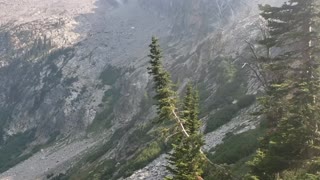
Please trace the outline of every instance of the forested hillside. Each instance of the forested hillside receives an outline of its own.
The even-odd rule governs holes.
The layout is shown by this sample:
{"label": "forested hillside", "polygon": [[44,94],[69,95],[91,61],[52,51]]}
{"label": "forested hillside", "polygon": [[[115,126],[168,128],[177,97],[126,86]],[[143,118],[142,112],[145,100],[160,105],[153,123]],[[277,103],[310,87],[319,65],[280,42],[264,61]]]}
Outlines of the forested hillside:
{"label": "forested hillside", "polygon": [[76,180],[107,179],[150,180],[171,179],[192,180],[197,179],[300,180],[315,180],[320,178],[320,172],[319,93],[319,2],[315,0],[107,0],[23,0],[0,0],[0,179],[24,180],[45,179],[72,179]]}

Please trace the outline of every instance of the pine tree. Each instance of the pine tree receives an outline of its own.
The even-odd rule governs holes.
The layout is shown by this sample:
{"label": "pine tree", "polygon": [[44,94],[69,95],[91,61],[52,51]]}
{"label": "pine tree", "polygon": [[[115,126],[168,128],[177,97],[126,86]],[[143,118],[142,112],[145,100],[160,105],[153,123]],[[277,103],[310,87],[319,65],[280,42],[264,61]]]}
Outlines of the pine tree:
{"label": "pine tree", "polygon": [[152,42],[150,46],[150,67],[148,68],[149,72],[153,77],[154,84],[154,88],[156,92],[155,98],[157,101],[157,111],[161,122],[168,120],[174,120],[176,129],[179,129],[173,141],[173,153],[169,153],[169,166],[166,167],[173,175],[173,179],[182,180],[196,180],[202,175],[202,167],[204,160],[204,155],[201,150],[202,145],[204,144],[203,137],[200,132],[200,122],[198,118],[198,96],[196,91],[194,91],[191,85],[188,86],[182,112],[179,112],[177,105],[176,94],[172,89],[172,84],[169,73],[164,70],[161,60],[162,59],[160,47],[156,38],[152,36]]}
{"label": "pine tree", "polygon": [[150,52],[149,56],[150,60],[150,67],[148,67],[149,73],[149,74],[153,76],[154,86],[156,93],[155,97],[154,97],[157,101],[157,113],[159,114],[159,118],[162,122],[166,120],[167,119],[172,119],[173,113],[171,113],[175,111],[176,103],[175,93],[172,89],[172,83],[170,75],[167,71],[164,70],[161,60],[162,58],[160,47],[158,43],[158,39],[154,37],[152,37],[152,42],[149,46],[150,48]]}
{"label": "pine tree", "polygon": [[173,144],[173,153],[171,153],[168,159],[169,161],[169,166],[166,168],[174,175],[173,178],[167,178],[167,179],[190,180],[195,180],[203,174],[202,167],[204,160],[203,154],[201,154],[201,148],[204,144],[202,135],[199,130],[201,124],[198,118],[198,96],[197,92],[193,89],[190,83],[187,88],[183,106],[182,117],[186,130],[190,136],[188,137],[184,137],[183,134],[179,133],[176,138]]}
{"label": "pine tree", "polygon": [[319,51],[319,35],[314,29],[318,27],[318,6],[316,0],[291,0],[280,7],[261,6],[262,11],[261,15],[268,21],[268,25],[270,36],[260,43],[270,48],[280,48],[284,52],[273,57],[265,58],[264,66],[269,75],[269,85],[266,91],[266,95],[261,102],[267,119],[270,123],[270,130],[266,137],[261,141],[261,146],[256,155],[253,161],[250,162],[253,174],[259,179],[274,179],[283,178],[287,172],[294,172],[299,170],[309,168],[303,172],[302,176],[320,176],[319,171],[311,167],[319,167],[320,147],[320,135],[318,131],[320,112],[320,108],[318,100],[320,90],[319,85],[319,75],[318,68],[319,60],[317,54]]}
{"label": "pine tree", "polygon": [[199,130],[201,125],[200,121],[198,120],[199,112],[199,97],[198,92],[194,90],[191,84],[189,83],[187,86],[186,92],[183,105],[182,118],[185,122],[186,129],[189,134],[194,134],[198,133]]}

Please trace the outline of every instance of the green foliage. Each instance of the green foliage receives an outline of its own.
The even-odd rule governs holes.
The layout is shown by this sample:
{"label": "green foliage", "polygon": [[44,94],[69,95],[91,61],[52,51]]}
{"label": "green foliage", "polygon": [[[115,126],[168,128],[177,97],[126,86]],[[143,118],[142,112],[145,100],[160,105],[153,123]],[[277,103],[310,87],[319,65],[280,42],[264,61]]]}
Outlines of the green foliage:
{"label": "green foliage", "polygon": [[204,170],[203,178],[206,180],[234,180],[234,178],[229,166],[225,165],[213,165],[209,163],[206,163],[204,167],[205,167]]}
{"label": "green foliage", "polygon": [[112,109],[107,108],[102,111],[98,113],[97,113],[92,123],[88,128],[88,131],[91,132],[99,132],[99,130],[106,129],[107,129],[111,128],[112,124],[112,121],[114,116],[112,114]]}
{"label": "green foliage", "polygon": [[212,104],[208,107],[212,109],[222,107],[226,105],[230,104],[235,100],[245,94],[246,88],[245,89],[246,83],[245,74],[246,73],[241,70],[237,70],[233,76],[231,76],[232,78],[226,81],[224,81],[220,82],[219,86],[215,94],[214,95],[214,99],[212,103]]}
{"label": "green foliage", "polygon": [[[142,167],[134,165],[138,162],[133,160],[139,155],[146,146],[145,145],[155,141],[155,139],[152,135],[152,132],[148,132],[155,126],[152,123],[144,125],[140,125],[132,132],[130,131],[135,124],[140,118],[144,116],[146,112],[144,108],[149,107],[150,103],[147,95],[146,94],[141,102],[140,106],[143,107],[141,112],[137,114],[127,126],[120,128],[115,131],[110,139],[102,145],[88,152],[88,154],[67,173],[71,180],[88,179],[117,179],[124,175],[129,176],[135,171]],[[122,148],[117,151],[117,158],[112,160],[116,163],[108,165],[108,161],[103,158],[105,154],[118,145],[119,141],[123,136],[127,136],[127,142]],[[106,100],[108,102],[113,94],[114,94],[111,89],[105,93],[107,97]],[[158,146],[162,148],[161,153],[163,153],[165,147],[162,143]],[[152,162],[153,158],[144,162],[146,163]],[[125,158],[126,160],[121,159]],[[113,168],[116,166],[116,169]]]}
{"label": "green foliage", "polygon": [[[307,165],[300,169],[292,171],[293,170],[284,171],[282,174],[283,179],[298,180],[320,180],[319,164],[315,166],[313,165],[307,164]],[[318,169],[317,170],[312,172],[310,172],[310,167],[312,170],[312,166],[313,166]]]}
{"label": "green foliage", "polygon": [[6,140],[7,143],[3,145],[0,149],[0,172],[3,172],[20,162],[24,160],[30,156],[32,154],[21,155],[27,148],[28,144],[34,140],[35,130],[31,130],[24,133],[17,134],[13,136]]}
{"label": "green foliage", "polygon": [[134,160],[135,164],[135,166],[142,167],[143,167],[149,163],[152,160],[158,157],[162,151],[162,149],[159,143],[158,142],[154,142],[150,144],[145,148],[142,151]]}
{"label": "green foliage", "polygon": [[201,123],[199,119],[198,120],[199,112],[199,98],[198,91],[194,90],[191,84],[188,84],[187,87],[184,99],[183,107],[181,118],[186,122],[184,122],[186,130],[189,134],[197,134],[201,125]]}
{"label": "green foliage", "polygon": [[128,138],[128,142],[131,143],[133,143],[137,145],[143,145],[143,143],[148,142],[153,138],[148,134],[147,134],[150,129],[150,127],[141,127],[143,128],[138,128],[134,131],[132,132]]}
{"label": "green foliage", "polygon": [[216,112],[211,116],[210,116],[206,126],[205,133],[208,133],[213,131],[217,129],[228,122],[232,120],[233,116],[234,118],[235,116],[240,109],[239,108],[237,105],[231,104],[233,105],[229,105],[221,109]]}
{"label": "green foliage", "polygon": [[[265,98],[264,96],[260,102],[263,107],[263,111],[268,121],[270,130],[268,134],[264,137],[256,154],[252,161],[249,162],[252,171],[252,175],[259,179],[274,179],[288,177],[292,179],[313,179],[315,174],[307,172],[299,175],[292,173],[305,170],[308,163],[315,158],[320,156],[320,136],[318,132],[320,113],[320,108],[318,100],[320,88],[319,79],[319,66],[314,64],[319,64],[319,60],[318,53],[320,49],[319,44],[319,34],[312,31],[318,31],[319,23],[319,4],[314,0],[289,0],[289,2],[284,4],[280,7],[273,7],[269,5],[260,6],[262,11],[261,15],[268,23],[269,34],[260,42],[270,53],[270,48],[274,47],[283,49],[283,51],[272,58],[268,53],[267,57],[261,58],[260,64],[264,71],[269,73],[265,76],[272,77],[268,82]],[[299,67],[294,67],[295,64],[299,64]],[[292,46],[295,44],[299,44],[299,46]]]}
{"label": "green foliage", "polygon": [[163,153],[164,149],[164,145],[162,143],[155,141],[142,148],[140,152],[133,158],[125,163],[119,170],[117,174],[119,174],[113,178],[116,179],[117,179],[121,177],[125,177],[123,178],[130,176],[136,170],[140,169],[144,167],[158,157],[159,157],[159,155]]}
{"label": "green foliage", "polygon": [[207,70],[202,71],[201,78],[199,79],[207,79],[216,83],[217,90],[212,95],[212,89],[210,88],[212,83],[208,83],[208,81],[202,81],[198,82],[198,87],[200,94],[200,107],[201,111],[200,118],[207,116],[211,112],[217,109],[222,108],[231,104],[236,100],[245,95],[247,91],[247,81],[248,73],[242,68],[238,65],[232,57],[224,57],[220,56],[209,62],[206,66]]}
{"label": "green foliage", "polygon": [[180,130],[176,133],[178,134],[175,140],[173,140],[173,153],[169,153],[169,164],[166,168],[173,174],[173,178],[166,178],[169,179],[192,180],[202,175],[202,167],[204,160],[204,154],[201,153],[201,147],[203,143],[202,135],[199,131],[200,127],[200,121],[198,117],[199,112],[198,105],[199,98],[197,93],[190,84],[188,85],[181,113],[176,106],[176,99],[169,73],[164,70],[161,60],[162,58],[160,47],[156,38],[152,36],[152,42],[150,46],[150,61],[149,74],[153,76],[154,86],[156,93],[155,100],[157,100],[157,112],[161,122],[165,122],[165,120],[175,120],[175,125]]}
{"label": "green foliage", "polygon": [[175,93],[172,89],[173,85],[171,79],[170,74],[166,71],[164,69],[161,61],[162,57],[160,47],[158,43],[158,39],[154,37],[152,37],[152,43],[149,45],[150,49],[150,54],[148,55],[150,59],[149,64],[150,62],[151,67],[148,67],[148,73],[153,76],[154,84],[154,88],[156,92],[156,94],[154,98],[157,100],[157,112],[159,116],[159,121],[163,122],[164,121],[170,119],[174,119],[172,112],[176,110],[176,102]]}
{"label": "green foliage", "polygon": [[99,132],[99,130],[104,129],[108,129],[112,126],[113,114],[113,109],[115,105],[115,104],[120,96],[120,94],[118,90],[114,88],[108,90],[104,93],[104,97],[102,99],[103,102],[101,111],[97,113],[92,123],[88,128],[88,132]]}
{"label": "green foliage", "polygon": [[194,134],[189,137],[182,138],[182,137],[179,138],[174,142],[173,147],[173,153],[171,153],[170,152],[168,160],[170,165],[166,168],[173,174],[173,178],[165,178],[168,179],[192,180],[195,180],[199,175],[200,177],[203,173],[203,166],[205,161],[204,159],[204,155],[200,153],[200,150],[204,143],[203,138],[202,140],[202,135],[198,134]]}
{"label": "green foliage", "polygon": [[[113,169],[118,162],[115,160],[106,159],[102,159],[103,156],[113,148],[115,148],[120,138],[125,134],[128,129],[126,128],[121,128],[116,130],[114,134],[112,135],[111,139],[97,147],[89,151],[75,166],[68,170],[67,175],[69,180],[75,180],[84,179],[82,180],[91,179],[99,179],[99,177],[111,177],[115,174],[115,171],[111,171],[110,169]],[[115,163],[111,165],[110,161],[114,161]],[[85,166],[85,169],[80,168]]]}
{"label": "green foliage", "polygon": [[264,135],[265,131],[259,128],[258,129],[252,130],[236,135],[232,135],[224,139],[224,143],[220,145],[219,145],[214,149],[214,153],[210,159],[214,162],[218,163],[219,164],[233,164],[244,158],[245,158],[251,155],[255,152],[258,147],[259,143],[258,139]]}
{"label": "green foliage", "polygon": [[117,170],[116,167],[117,162],[115,160],[111,159],[112,160],[107,160],[103,162],[102,167],[103,167],[101,171],[97,173],[94,174],[92,179],[98,179],[96,180],[103,179],[110,179],[112,178],[112,174]]}
{"label": "green foliage", "polygon": [[174,179],[189,180],[196,179],[196,177],[201,176],[203,172],[204,155],[200,152],[201,148],[204,144],[203,138],[199,131],[201,124],[198,118],[199,110],[198,103],[199,99],[197,91],[194,90],[190,83],[187,87],[186,93],[184,98],[182,114],[181,117],[184,121],[184,126],[187,132],[190,136],[185,138],[181,132],[177,136],[173,142],[173,152],[169,154],[169,166],[166,168],[173,174],[173,178],[166,178],[169,179]]}
{"label": "green foliage", "polygon": [[223,58],[221,57],[218,59],[216,59],[214,60],[220,62],[215,70],[217,82],[220,83],[230,82],[234,80],[238,74],[238,70],[235,64],[233,63],[231,58],[227,57]]}

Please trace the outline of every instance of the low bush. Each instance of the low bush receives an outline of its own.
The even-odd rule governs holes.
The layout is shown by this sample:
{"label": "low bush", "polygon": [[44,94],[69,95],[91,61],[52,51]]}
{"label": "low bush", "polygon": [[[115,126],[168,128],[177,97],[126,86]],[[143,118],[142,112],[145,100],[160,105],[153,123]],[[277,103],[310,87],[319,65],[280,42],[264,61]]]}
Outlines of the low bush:
{"label": "low bush", "polygon": [[208,133],[213,131],[217,129],[228,122],[232,120],[232,119],[236,114],[239,110],[238,106],[231,104],[233,105],[229,105],[219,110],[211,116],[210,116],[206,126],[205,133]]}
{"label": "low bush", "polygon": [[224,139],[224,143],[220,145],[213,149],[214,153],[210,158],[213,162],[220,164],[233,164],[244,158],[245,158],[251,155],[255,152],[258,147],[259,143],[258,138],[262,136],[265,132],[265,130],[261,127],[254,130],[250,130],[246,132],[236,135],[232,135]]}

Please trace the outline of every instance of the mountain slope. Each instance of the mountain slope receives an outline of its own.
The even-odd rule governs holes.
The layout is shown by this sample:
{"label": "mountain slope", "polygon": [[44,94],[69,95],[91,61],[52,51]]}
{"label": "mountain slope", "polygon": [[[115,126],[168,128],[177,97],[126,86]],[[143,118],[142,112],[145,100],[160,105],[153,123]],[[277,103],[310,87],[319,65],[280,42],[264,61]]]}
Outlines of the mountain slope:
{"label": "mountain slope", "polygon": [[[134,171],[155,159],[165,150],[161,147],[148,145],[154,138],[152,134],[156,128],[151,123],[154,117],[150,79],[146,72],[148,45],[152,34],[160,37],[166,60],[166,66],[171,72],[181,92],[188,80],[197,82],[201,96],[203,122],[212,122],[217,111],[227,109],[247,94],[256,94],[260,85],[255,81],[250,72],[242,66],[251,55],[245,42],[253,40],[259,35],[257,3],[275,3],[277,1],[223,0],[212,1],[206,0],[189,0],[185,1],[165,0],[122,0],[41,1],[33,0],[15,1],[1,0],[0,15],[2,21],[0,31],[0,145],[3,154],[9,153],[8,144],[21,147],[12,159],[6,159],[7,164],[0,164],[0,170],[4,171],[16,163],[16,158],[23,160],[37,152],[34,156],[0,175],[0,177],[11,177],[15,179],[33,179],[53,174],[66,173],[73,178],[75,168],[84,174],[92,170],[99,176],[110,169],[101,169],[101,164],[106,167],[109,162],[116,162],[118,171],[110,176],[115,178],[122,175],[131,175]],[[258,119],[247,114],[256,107],[249,107],[234,108],[232,117],[227,118],[228,123],[221,127],[226,121],[211,125],[207,132],[205,149],[209,150],[222,141],[227,132],[242,132],[256,126]],[[122,173],[129,165],[125,161],[137,159],[146,147],[154,147],[156,153],[146,160],[135,162],[136,167]],[[148,173],[153,164],[162,161],[158,159],[141,172]],[[44,169],[31,166],[37,164]],[[23,139],[30,132],[29,138]],[[66,172],[72,166],[76,167]],[[133,179],[140,175],[136,173]]]}

